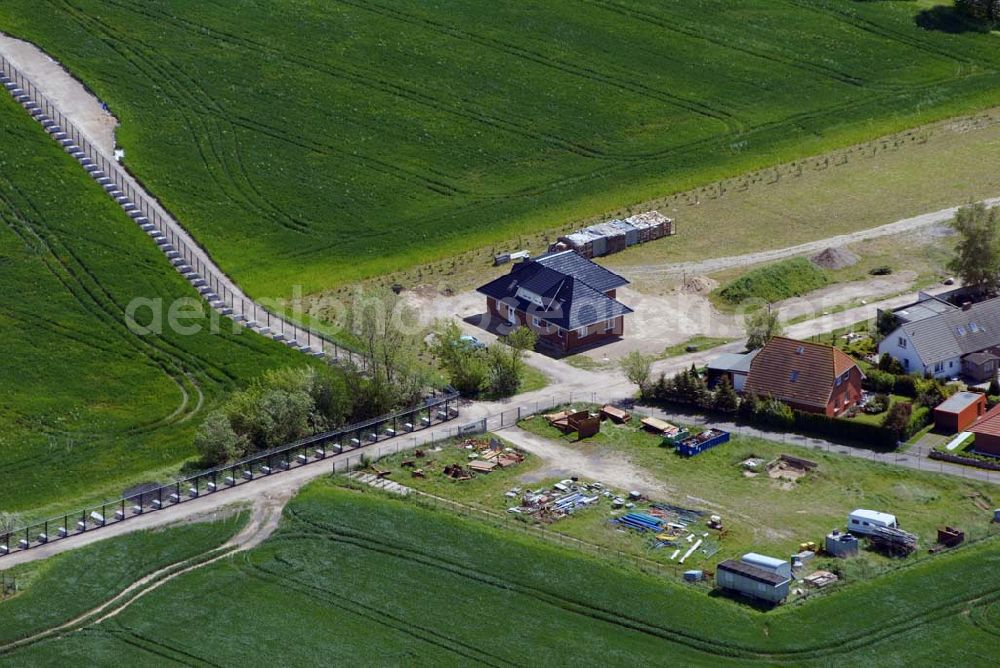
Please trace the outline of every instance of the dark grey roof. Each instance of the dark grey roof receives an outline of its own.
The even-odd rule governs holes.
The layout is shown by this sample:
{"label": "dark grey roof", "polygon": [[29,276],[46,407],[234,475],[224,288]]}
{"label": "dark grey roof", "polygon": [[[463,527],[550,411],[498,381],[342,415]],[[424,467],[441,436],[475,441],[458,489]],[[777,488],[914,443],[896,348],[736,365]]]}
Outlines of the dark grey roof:
{"label": "dark grey roof", "polygon": [[768,570],[737,560],[728,560],[718,564],[717,570],[723,570],[738,574],[756,581],[773,586],[780,586],[789,582],[790,578]]}
{"label": "dark grey roof", "polygon": [[981,400],[983,395],[979,393],[963,391],[964,392],[958,392],[947,399],[936,407],[935,410],[944,412],[955,413],[959,413],[968,406]]}
{"label": "dark grey roof", "polygon": [[912,342],[918,355],[925,365],[930,365],[953,358],[1000,345],[1000,298],[994,298],[971,306],[967,309],[956,309],[917,321],[901,325],[899,329],[903,330]]}
{"label": "dark grey roof", "polygon": [[759,351],[759,349],[746,353],[725,353],[718,356],[708,363],[707,368],[711,370],[741,373],[749,373],[751,363]]}
{"label": "dark grey roof", "polygon": [[938,315],[945,312],[956,310],[957,307],[939,298],[933,296],[929,296],[921,300],[892,310],[892,313],[903,323],[914,322]]}
{"label": "dark grey roof", "polygon": [[[516,265],[509,274],[500,277],[478,288],[479,292],[511,306],[520,311],[566,330],[583,327],[633,312],[627,306],[605,295],[604,291],[612,288],[596,289],[578,275],[564,273],[547,263],[534,260]],[[518,294],[519,288],[540,296],[542,304],[538,305]],[[551,263],[568,269],[579,265],[571,260],[560,259]],[[607,286],[610,279],[601,272],[582,272],[599,279]],[[625,280],[577,255],[569,252],[584,262],[623,281]]]}
{"label": "dark grey roof", "polygon": [[559,272],[581,280],[594,289],[603,292],[627,285],[629,281],[605,268],[585,258],[572,250],[547,253],[535,258],[531,261]]}

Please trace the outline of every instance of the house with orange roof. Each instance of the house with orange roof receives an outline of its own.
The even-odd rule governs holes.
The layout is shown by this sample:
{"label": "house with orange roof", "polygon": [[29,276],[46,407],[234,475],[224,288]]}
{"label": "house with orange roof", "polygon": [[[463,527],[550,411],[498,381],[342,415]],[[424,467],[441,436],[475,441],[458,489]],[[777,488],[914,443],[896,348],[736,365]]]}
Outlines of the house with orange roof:
{"label": "house with orange roof", "polygon": [[744,392],[779,400],[798,410],[814,413],[821,413],[831,417],[842,415],[847,409],[861,402],[863,373],[852,358],[833,346],[783,337],[773,337],[753,358],[744,386]]}

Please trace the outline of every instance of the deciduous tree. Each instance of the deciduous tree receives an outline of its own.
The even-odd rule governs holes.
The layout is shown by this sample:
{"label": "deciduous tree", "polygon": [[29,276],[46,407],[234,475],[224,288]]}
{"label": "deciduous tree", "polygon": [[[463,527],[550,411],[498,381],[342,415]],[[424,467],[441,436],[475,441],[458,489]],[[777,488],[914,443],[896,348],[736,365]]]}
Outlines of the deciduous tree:
{"label": "deciduous tree", "polygon": [[752,312],[746,316],[745,323],[747,338],[747,349],[754,350],[761,348],[774,336],[780,336],[783,330],[777,312],[768,307]]}
{"label": "deciduous tree", "polygon": [[966,286],[984,295],[995,295],[1000,287],[1000,218],[997,207],[987,208],[982,202],[959,208],[952,225],[959,235],[955,255],[948,267],[960,276]]}

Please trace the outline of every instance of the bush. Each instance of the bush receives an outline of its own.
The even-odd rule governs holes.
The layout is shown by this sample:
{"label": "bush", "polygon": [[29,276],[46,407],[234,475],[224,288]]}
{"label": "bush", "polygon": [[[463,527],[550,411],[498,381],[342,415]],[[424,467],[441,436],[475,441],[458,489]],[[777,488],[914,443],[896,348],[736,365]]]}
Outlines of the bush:
{"label": "bush", "polygon": [[874,369],[867,374],[862,384],[864,388],[870,391],[878,393],[890,393],[894,392],[896,383],[896,377],[891,373]]}
{"label": "bush", "polygon": [[889,407],[890,403],[890,399],[889,395],[882,393],[875,395],[864,407],[864,411],[871,414],[878,414],[886,411]]}
{"label": "bush", "polygon": [[910,402],[896,402],[889,410],[882,422],[882,427],[892,432],[895,436],[896,440],[905,440],[909,435],[909,431],[913,407]]}
{"label": "bush", "polygon": [[887,372],[896,375],[906,375],[906,372],[899,361],[892,357],[887,353],[883,353],[879,359],[878,368],[881,371]]}
{"label": "bush", "polygon": [[791,408],[786,404],[776,399],[767,399],[760,403],[757,410],[754,415],[754,421],[769,426],[777,428],[791,428],[795,422],[795,417]]}
{"label": "bush", "polygon": [[893,389],[893,394],[915,398],[918,394],[916,378],[909,375],[899,375],[895,377],[895,381]]}
{"label": "bush", "polygon": [[874,276],[878,276],[889,275],[893,273],[892,267],[886,265],[882,265],[873,268],[869,270],[869,274]]}

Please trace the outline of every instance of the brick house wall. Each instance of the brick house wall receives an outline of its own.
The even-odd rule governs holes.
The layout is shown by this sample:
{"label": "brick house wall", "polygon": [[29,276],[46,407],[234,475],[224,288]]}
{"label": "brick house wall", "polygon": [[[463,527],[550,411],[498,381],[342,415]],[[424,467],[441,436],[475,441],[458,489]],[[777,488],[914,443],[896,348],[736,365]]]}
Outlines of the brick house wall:
{"label": "brick house wall", "polygon": [[[515,308],[513,321],[508,313],[508,306],[489,296],[487,300],[488,313],[494,323],[510,323],[529,327],[535,332],[540,340],[557,349],[568,351],[597,344],[623,335],[624,318],[620,315],[612,319],[610,330],[604,321],[578,330],[563,331],[542,322],[536,326],[532,321],[532,317]],[[614,290],[605,293],[614,299]]]}
{"label": "brick house wall", "polygon": [[842,382],[839,386],[835,384],[831,393],[831,396],[826,408],[826,415],[831,417],[843,414],[847,408],[859,403],[862,395],[862,374],[859,368],[856,366],[851,368],[847,382]]}

